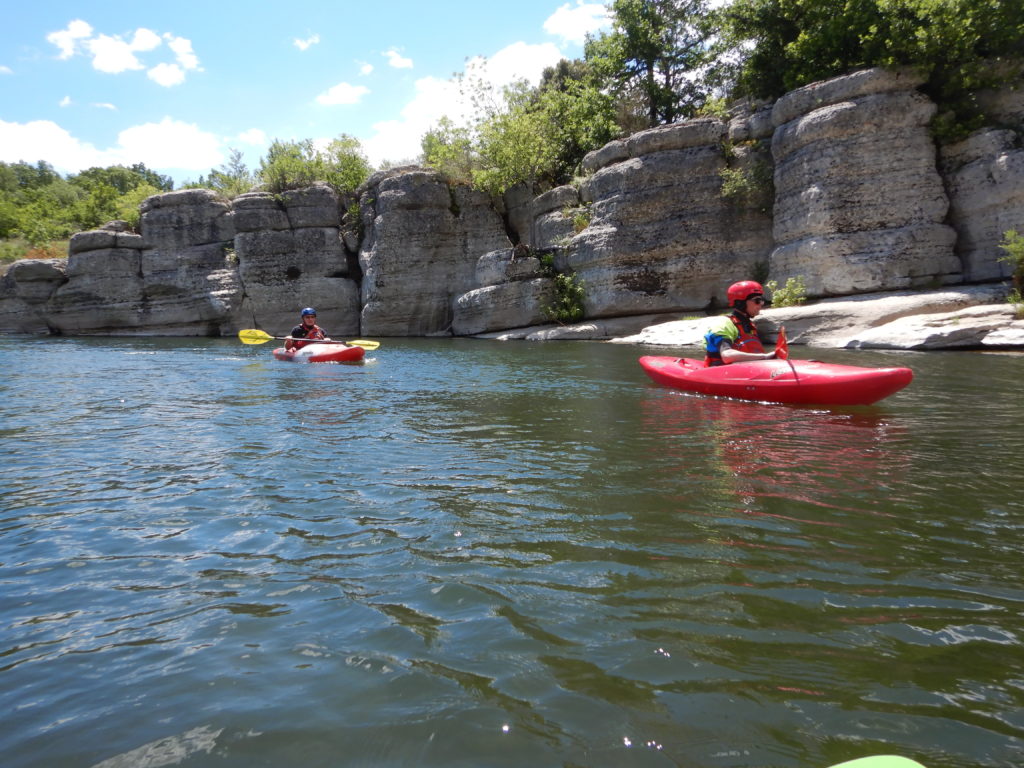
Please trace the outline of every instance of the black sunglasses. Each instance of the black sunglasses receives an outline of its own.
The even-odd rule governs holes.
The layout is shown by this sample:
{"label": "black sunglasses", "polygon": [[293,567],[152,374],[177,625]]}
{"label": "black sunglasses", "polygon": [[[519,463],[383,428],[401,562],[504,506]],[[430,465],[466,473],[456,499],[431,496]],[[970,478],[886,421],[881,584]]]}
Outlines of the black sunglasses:
{"label": "black sunglasses", "polygon": [[753,297],[748,299],[748,301],[752,301],[759,305],[762,305],[766,303],[766,299],[763,297]]}

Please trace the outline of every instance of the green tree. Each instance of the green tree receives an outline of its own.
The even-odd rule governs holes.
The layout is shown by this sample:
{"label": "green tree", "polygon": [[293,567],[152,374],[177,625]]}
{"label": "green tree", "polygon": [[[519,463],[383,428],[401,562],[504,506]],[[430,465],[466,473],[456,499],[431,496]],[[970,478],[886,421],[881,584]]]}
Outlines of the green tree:
{"label": "green tree", "polygon": [[643,105],[647,126],[654,126],[691,115],[706,99],[706,90],[698,75],[708,56],[708,29],[705,22],[706,10],[705,0],[615,0],[610,4],[612,30],[587,41],[584,57],[624,104]]}
{"label": "green tree", "polygon": [[261,160],[259,176],[267,190],[275,193],[307,186],[316,181],[325,181],[340,191],[352,191],[370,175],[370,165],[363,154],[358,140],[345,134],[330,142],[325,152],[319,151],[311,139],[287,142],[275,140],[270,147],[267,157]]}
{"label": "green tree", "polygon": [[195,186],[212,189],[230,200],[249,191],[256,185],[256,176],[249,171],[242,158],[242,153],[239,149],[229,148],[229,160],[217,168],[211,170],[208,178],[200,177],[199,181]]}
{"label": "green tree", "polygon": [[457,126],[449,117],[443,116],[436,127],[428,131],[421,140],[422,155],[420,160],[423,164],[440,172],[453,182],[467,184],[471,182],[474,169],[479,169],[479,159],[475,151],[472,132],[468,127]]}
{"label": "green tree", "polygon": [[99,183],[93,185],[86,196],[79,200],[77,204],[71,210],[68,223],[72,224],[76,230],[86,230],[95,228],[106,222],[117,218],[119,194],[118,189],[109,184]]}
{"label": "green tree", "polygon": [[137,163],[130,166],[130,170],[140,176],[143,184],[147,184],[162,192],[174,190],[174,184],[173,179],[169,176],[160,174],[147,168],[143,163]]}
{"label": "green tree", "polygon": [[570,181],[586,153],[601,146],[619,134],[613,97],[604,91],[592,68],[585,61],[563,61],[556,66],[546,69],[538,87],[531,87],[525,79],[498,90],[485,79],[470,72],[459,76],[464,95],[478,110],[473,126],[459,127],[446,118],[424,137],[423,162],[457,180],[472,178],[474,185],[496,195],[521,182],[534,187],[548,187]]}
{"label": "green tree", "polygon": [[329,143],[324,154],[324,161],[326,168],[326,175],[324,180],[331,184],[337,191],[351,192],[358,188],[369,176],[371,172],[371,167],[362,149],[360,142],[355,138],[347,134],[342,134]]}
{"label": "green tree", "polygon": [[114,218],[126,221],[132,228],[137,230],[141,219],[140,205],[148,197],[160,194],[165,191],[148,183],[143,183],[118,198],[115,202],[115,213]]}
{"label": "green tree", "polygon": [[270,192],[277,193],[290,189],[300,188],[322,179],[325,175],[322,158],[315,148],[311,139],[300,141],[285,141],[275,140],[271,145],[265,158],[261,159],[259,175],[265,188]]}
{"label": "green tree", "polygon": [[10,167],[14,173],[19,189],[39,189],[61,180],[60,176],[49,163],[41,160],[34,165],[23,162],[13,163]]}
{"label": "green tree", "polygon": [[531,98],[533,94],[525,80],[506,87],[504,92],[506,107],[483,121],[478,128],[478,151],[482,168],[474,172],[474,184],[495,195],[519,183],[535,184],[551,182],[556,159],[556,149],[551,137],[551,126],[546,124],[538,110],[532,109]]}
{"label": "green tree", "polygon": [[596,77],[594,69],[583,60],[563,60],[556,66],[545,70],[538,90],[537,109],[542,120],[548,122],[548,139],[554,143],[554,168],[552,174],[555,182],[567,181],[587,153],[604,145],[621,133],[616,117],[616,105],[614,97],[606,91]]}
{"label": "green tree", "polygon": [[151,171],[142,164],[130,166],[94,167],[64,178],[43,160],[36,163],[0,163],[0,237],[12,239],[5,251],[5,256],[29,250],[59,252],[65,250],[60,242],[77,231],[93,228],[113,219],[122,218],[135,225],[139,219],[138,205],[145,197],[165,191],[173,187],[171,179]]}
{"label": "green tree", "polygon": [[16,234],[17,228],[20,220],[17,206],[4,192],[0,192],[0,238],[7,238]]}
{"label": "green tree", "polygon": [[1013,81],[1021,76],[1019,62],[1024,46],[1024,3],[1008,0],[843,0],[735,0],[720,16],[728,49],[737,64],[723,67],[735,94],[773,99],[794,88],[865,67],[915,67],[928,78],[924,90],[946,110],[952,111],[959,132],[979,126],[982,116],[973,96],[977,90]]}

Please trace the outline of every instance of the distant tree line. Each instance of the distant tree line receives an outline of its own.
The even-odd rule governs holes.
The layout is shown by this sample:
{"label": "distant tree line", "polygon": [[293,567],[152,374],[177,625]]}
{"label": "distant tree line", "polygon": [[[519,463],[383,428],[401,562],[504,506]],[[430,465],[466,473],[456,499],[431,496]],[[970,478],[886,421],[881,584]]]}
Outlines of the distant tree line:
{"label": "distant tree line", "polygon": [[[938,141],[957,140],[987,121],[975,98],[979,90],[1022,81],[1024,53],[1024,2],[1013,0],[741,0],[710,11],[705,0],[611,0],[609,30],[587,39],[583,57],[549,67],[536,87],[523,80],[498,91],[473,67],[457,77],[464,93],[475,107],[475,118],[461,125],[445,117],[424,136],[418,162],[441,172],[454,183],[472,184],[495,195],[519,183],[538,191],[573,180],[586,153],[638,130],[701,115],[725,115],[726,105],[738,99],[771,100],[794,88],[868,67],[912,67],[926,79],[923,89],[941,107],[932,127]],[[173,189],[173,181],[140,165],[95,168],[63,178],[43,162],[0,164],[0,258],[10,260],[12,252],[53,248],[54,242],[115,217],[137,222],[139,202],[149,195]],[[211,188],[229,199],[257,187],[274,193],[324,180],[341,191],[352,191],[373,172],[358,141],[345,133],[322,148],[311,141],[274,141],[257,170],[248,170],[239,151],[231,150],[228,162],[184,186]]]}
{"label": "distant tree line", "polygon": [[[8,263],[21,258],[54,258],[66,255],[67,241],[73,233],[94,228],[112,220],[123,220],[136,228],[140,218],[139,205],[146,197],[174,190],[174,181],[139,164],[131,166],[94,167],[80,173],[62,176],[46,161],[0,163],[0,263]],[[352,191],[367,178],[371,170],[357,139],[342,134],[320,151],[311,140],[294,142],[274,141],[256,172],[250,172],[242,160],[241,152],[232,148],[226,163],[198,180],[185,182],[181,188],[209,188],[229,199],[258,187],[274,193],[307,185],[315,181],[325,181],[340,191]]]}
{"label": "distant tree line", "polygon": [[138,206],[146,197],[173,189],[172,179],[149,169],[141,163],[130,166],[94,167],[77,174],[62,176],[47,162],[39,160],[36,164],[0,162],[0,255],[6,262],[23,255],[46,256],[65,256],[59,244],[75,232],[92,228],[112,219],[138,220]]}

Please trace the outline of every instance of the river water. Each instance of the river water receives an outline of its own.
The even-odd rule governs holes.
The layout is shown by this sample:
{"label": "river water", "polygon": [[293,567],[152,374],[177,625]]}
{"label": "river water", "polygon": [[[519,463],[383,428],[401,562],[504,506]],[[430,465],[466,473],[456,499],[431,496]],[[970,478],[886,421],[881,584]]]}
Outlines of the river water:
{"label": "river water", "polygon": [[936,768],[1024,765],[1024,435],[1021,354],[825,352],[794,348],[794,355],[871,366],[906,364],[916,371],[912,386],[874,407],[831,410],[755,404],[684,395],[649,383],[635,361],[650,348],[600,344],[385,339],[364,365],[299,365],[273,361],[268,346],[246,347],[233,340],[0,339],[3,496],[0,520],[0,761],[4,766],[685,766],[689,768],[817,768],[868,754],[897,753]]}

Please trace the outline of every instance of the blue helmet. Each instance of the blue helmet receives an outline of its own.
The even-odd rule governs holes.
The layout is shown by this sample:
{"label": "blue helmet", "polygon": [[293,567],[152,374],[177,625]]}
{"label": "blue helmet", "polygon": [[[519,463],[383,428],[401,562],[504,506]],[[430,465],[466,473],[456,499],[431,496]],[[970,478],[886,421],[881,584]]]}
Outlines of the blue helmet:
{"label": "blue helmet", "polygon": [[303,317],[310,315],[316,316],[317,314],[315,309],[311,307],[307,307],[301,310],[300,316]]}

